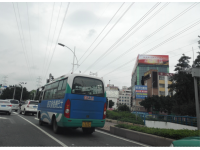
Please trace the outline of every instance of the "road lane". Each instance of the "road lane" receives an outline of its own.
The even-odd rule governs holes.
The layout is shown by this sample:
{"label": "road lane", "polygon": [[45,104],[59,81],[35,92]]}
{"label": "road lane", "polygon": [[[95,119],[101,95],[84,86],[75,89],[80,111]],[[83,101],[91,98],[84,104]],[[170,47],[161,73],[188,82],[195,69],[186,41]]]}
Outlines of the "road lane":
{"label": "road lane", "polygon": [[127,139],[121,138],[123,137],[114,136],[98,130],[91,135],[85,135],[80,128],[75,130],[71,129],[65,129],[59,134],[54,134],[51,126],[47,125],[41,126],[39,126],[39,122],[36,116],[27,115],[21,115],[19,116],[23,117],[29,121],[36,125],[49,134],[63,143],[68,146],[78,146],[82,147],[89,146],[94,146],[98,147],[105,146],[120,147],[118,146],[126,147],[126,146],[130,147],[147,146],[147,145]]}
{"label": "road lane", "polygon": [[43,146],[54,146],[59,147],[62,146],[55,141],[50,138],[39,130],[23,119],[18,116],[18,114],[12,113],[10,114],[12,115],[8,115],[1,113],[0,114],[0,146],[6,147],[15,146],[13,147],[22,146],[29,146],[27,147],[34,146],[40,147]]}

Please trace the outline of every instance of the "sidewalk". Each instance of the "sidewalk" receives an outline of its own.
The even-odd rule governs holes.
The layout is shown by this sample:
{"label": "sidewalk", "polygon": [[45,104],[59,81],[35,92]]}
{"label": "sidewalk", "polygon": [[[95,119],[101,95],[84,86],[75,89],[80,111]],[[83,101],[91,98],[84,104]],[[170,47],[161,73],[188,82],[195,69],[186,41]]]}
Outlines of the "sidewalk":
{"label": "sidewalk", "polygon": [[96,128],[99,130],[106,131],[104,132],[109,132],[110,134],[110,126],[117,125],[116,123],[109,122],[105,122],[105,123],[104,127],[100,128]]}

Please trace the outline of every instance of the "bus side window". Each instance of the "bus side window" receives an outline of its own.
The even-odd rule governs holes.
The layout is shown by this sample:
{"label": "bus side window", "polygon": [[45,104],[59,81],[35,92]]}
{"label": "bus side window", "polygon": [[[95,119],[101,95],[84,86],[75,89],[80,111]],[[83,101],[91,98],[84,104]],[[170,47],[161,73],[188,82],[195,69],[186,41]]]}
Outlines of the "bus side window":
{"label": "bus side window", "polygon": [[66,90],[67,84],[67,79],[65,79],[62,87],[62,90]]}
{"label": "bus side window", "polygon": [[58,91],[62,89],[63,80],[62,80],[59,82]]}
{"label": "bus side window", "polygon": [[67,79],[66,79],[59,81],[59,85],[57,90],[56,93],[55,98],[60,99],[64,98],[65,94],[65,92],[67,85]]}

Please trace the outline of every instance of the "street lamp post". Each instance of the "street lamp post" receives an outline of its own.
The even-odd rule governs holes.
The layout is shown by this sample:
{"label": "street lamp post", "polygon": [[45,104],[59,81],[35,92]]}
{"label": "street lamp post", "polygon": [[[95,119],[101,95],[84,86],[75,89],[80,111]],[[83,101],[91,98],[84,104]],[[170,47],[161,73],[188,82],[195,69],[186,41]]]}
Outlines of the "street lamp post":
{"label": "street lamp post", "polygon": [[[59,43],[58,44],[58,45],[68,48],[74,55],[73,60],[73,64],[72,73],[73,75],[74,69],[74,65],[80,66],[78,64],[78,59],[77,58],[75,54],[75,48],[74,46],[74,50],[73,52],[70,48],[63,44]],[[74,58],[76,57],[77,63],[77,64],[74,64]]]}
{"label": "street lamp post", "polygon": [[22,82],[18,85],[20,85],[22,89],[21,93],[20,102],[22,99],[23,92],[23,88],[22,84],[27,84],[23,82]]}
{"label": "street lamp post", "polygon": [[13,99],[14,99],[16,87],[16,84],[14,88]]}
{"label": "street lamp post", "polygon": [[23,88],[24,87],[20,84],[22,89],[21,93],[20,102],[22,100]]}

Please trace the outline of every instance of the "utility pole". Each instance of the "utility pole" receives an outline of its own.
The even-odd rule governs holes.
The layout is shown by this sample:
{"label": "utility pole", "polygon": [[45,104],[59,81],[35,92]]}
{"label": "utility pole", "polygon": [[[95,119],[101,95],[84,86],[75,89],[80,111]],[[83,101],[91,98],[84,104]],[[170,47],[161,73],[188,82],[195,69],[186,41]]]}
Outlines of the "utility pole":
{"label": "utility pole", "polygon": [[[72,66],[73,65],[72,71],[72,75],[74,72],[74,66],[77,65],[77,67],[81,66],[78,64],[78,60],[77,63],[77,64],[74,63],[75,57],[76,57],[75,52],[75,48],[74,46],[74,50],[73,54],[74,52],[73,62]],[[81,73],[80,70],[79,73]]]}
{"label": "utility pole", "polygon": [[16,85],[14,85],[14,89],[13,98],[14,99],[16,87]]}

